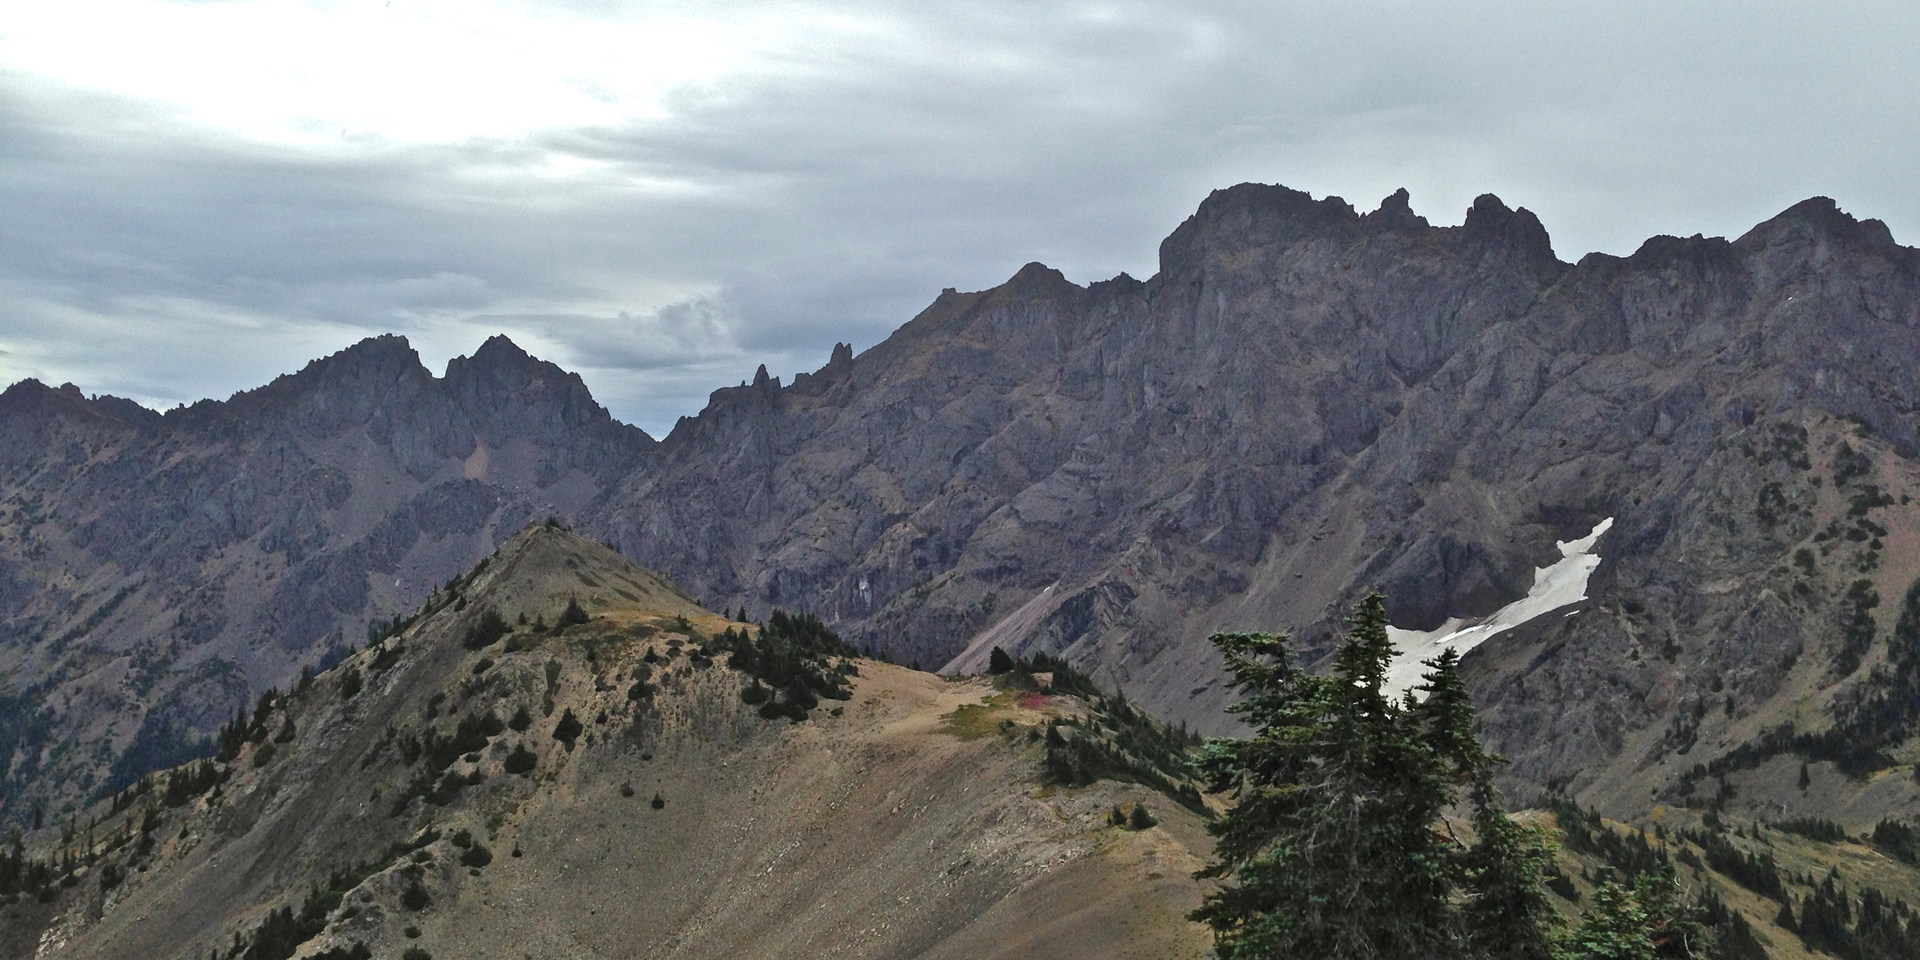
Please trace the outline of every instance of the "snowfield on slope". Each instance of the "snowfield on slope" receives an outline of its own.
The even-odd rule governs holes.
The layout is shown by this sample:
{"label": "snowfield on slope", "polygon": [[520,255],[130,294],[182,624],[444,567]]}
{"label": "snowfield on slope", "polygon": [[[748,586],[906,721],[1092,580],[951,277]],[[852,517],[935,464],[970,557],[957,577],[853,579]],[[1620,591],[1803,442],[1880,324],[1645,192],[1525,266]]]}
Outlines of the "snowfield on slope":
{"label": "snowfield on slope", "polygon": [[1562,559],[1535,571],[1534,583],[1526,596],[1477,621],[1454,617],[1432,631],[1418,631],[1389,626],[1387,631],[1397,653],[1387,669],[1385,688],[1389,696],[1396,697],[1420,684],[1426,668],[1423,664],[1450,648],[1462,655],[1493,636],[1586,599],[1586,588],[1590,577],[1602,559],[1594,550],[1597,540],[1612,527],[1615,518],[1602,519],[1584,538],[1556,543]]}

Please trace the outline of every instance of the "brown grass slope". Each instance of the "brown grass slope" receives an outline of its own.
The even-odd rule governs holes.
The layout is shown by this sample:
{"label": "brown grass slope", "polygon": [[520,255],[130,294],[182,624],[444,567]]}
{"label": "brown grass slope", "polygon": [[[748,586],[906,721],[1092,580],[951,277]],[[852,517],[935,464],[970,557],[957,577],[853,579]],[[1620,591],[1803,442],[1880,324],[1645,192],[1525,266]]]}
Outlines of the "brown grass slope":
{"label": "brown grass slope", "polygon": [[[332,880],[343,892],[295,956],[363,943],[383,958],[417,945],[437,957],[1201,957],[1205,933],[1182,917],[1200,897],[1192,874],[1204,836],[1194,815],[1139,787],[1109,783],[1058,791],[1038,783],[1038,750],[1018,730],[1071,703],[995,697],[992,687],[860,660],[848,702],[824,701],[805,723],[763,719],[739,697],[747,680],[701,642],[733,625],[596,543],[549,526],[518,533],[472,574],[431,600],[417,621],[274,704],[263,716],[264,737],[241,748],[218,788],[168,809],[157,786],[73,841],[104,853],[57,899],[55,914],[29,901],[0,909],[0,948],[13,957],[151,958],[223,956],[281,905],[298,912],[311,890]],[[431,731],[449,737],[463,718],[510,718],[523,707],[532,721],[523,731],[507,726],[436,771]],[[488,607],[523,625],[480,651],[462,641]],[[1162,823],[1139,833],[1106,825],[1111,805],[1147,801]],[[953,721],[960,708],[990,702],[1003,736],[975,736]],[[544,631],[576,597],[592,620]],[[507,772],[507,759],[523,748],[538,759],[524,776]],[[571,745],[553,736],[568,711],[583,727]],[[99,881],[111,865],[128,878],[108,888]],[[50,829],[35,848],[53,854],[60,842]],[[348,676],[362,677],[362,690],[347,697]],[[428,902],[408,904],[416,883]]]}

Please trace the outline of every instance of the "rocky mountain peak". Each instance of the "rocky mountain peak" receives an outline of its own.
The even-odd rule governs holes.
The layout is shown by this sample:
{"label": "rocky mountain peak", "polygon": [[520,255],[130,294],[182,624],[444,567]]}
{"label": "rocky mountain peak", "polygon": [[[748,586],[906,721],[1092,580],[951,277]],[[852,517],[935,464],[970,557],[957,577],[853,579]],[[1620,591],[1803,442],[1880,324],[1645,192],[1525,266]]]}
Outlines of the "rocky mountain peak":
{"label": "rocky mountain peak", "polygon": [[487,338],[475,351],[469,360],[476,368],[490,370],[509,368],[533,369],[542,366],[551,366],[535,358],[504,334],[496,334]]}
{"label": "rocky mountain peak", "polygon": [[1160,266],[1162,275],[1173,275],[1203,261],[1207,256],[1258,247],[1283,247],[1312,236],[1327,234],[1355,224],[1359,215],[1342,198],[1330,196],[1317,202],[1310,194],[1279,185],[1244,183],[1212,192],[1195,213],[1171,233],[1160,246]]}
{"label": "rocky mountain peak", "polygon": [[0,449],[0,462],[14,461],[27,462],[65,425],[85,422],[88,418],[84,403],[50,387],[37,379],[29,378],[12,384],[0,396],[0,440],[4,440],[4,449]]}
{"label": "rocky mountain peak", "polygon": [[27,411],[43,408],[49,408],[58,402],[58,394],[55,390],[36,378],[27,378],[16,382],[0,393],[0,412]]}
{"label": "rocky mountain peak", "polygon": [[1429,221],[1415,213],[1410,206],[1410,192],[1403,186],[1382,200],[1378,208],[1373,212],[1363,216],[1361,221],[1370,227],[1404,231],[1424,230],[1430,226]]}
{"label": "rocky mountain peak", "polygon": [[159,414],[124,399],[106,396],[88,399],[75,384],[67,383],[55,389],[36,379],[28,378],[10,386],[0,394],[0,434],[6,437],[10,448],[28,456],[62,425],[80,425],[113,429],[121,427],[144,427],[159,419]]}
{"label": "rocky mountain peak", "polygon": [[361,340],[331,355],[313,361],[293,376],[297,380],[338,383],[345,380],[396,375],[414,371],[426,372],[419,356],[405,336],[394,334],[383,334]]}
{"label": "rocky mountain peak", "polygon": [[476,424],[485,424],[480,435],[491,444],[504,443],[516,437],[534,436],[556,441],[582,427],[632,434],[631,440],[645,443],[645,433],[616,423],[609,412],[596,402],[581,377],[547,361],[535,358],[504,335],[495,335],[483,343],[471,356],[450,359],[444,379],[445,389]]}
{"label": "rocky mountain peak", "polygon": [[509,389],[520,389],[554,376],[564,379],[568,375],[557,366],[533,357],[503,334],[496,334],[485,341],[470,356],[456,357],[449,361],[445,379],[449,384],[458,388],[471,385]]}
{"label": "rocky mountain peak", "polygon": [[366,338],[335,353],[313,361],[294,374],[284,375],[260,388],[235,394],[228,402],[202,401],[168,415],[170,423],[190,428],[262,418],[291,417],[310,429],[328,432],[348,423],[365,422],[386,406],[388,397],[394,390],[416,389],[433,378],[405,337],[389,334]]}
{"label": "rocky mountain peak", "polygon": [[1060,271],[1038,262],[1028,262],[997,290],[1012,296],[1028,298],[1041,298],[1055,296],[1069,292],[1077,292],[1080,288],[1066,279]]}
{"label": "rocky mountain peak", "polygon": [[1525,208],[1511,209],[1494,194],[1481,194],[1468,210],[1462,229],[1463,234],[1473,240],[1511,250],[1525,263],[1540,265],[1557,264],[1548,233],[1535,215]]}
{"label": "rocky mountain peak", "polygon": [[1750,230],[1735,243],[1745,249],[1772,247],[1798,242],[1827,242],[1893,250],[1897,246],[1886,224],[1878,219],[1859,220],[1843,211],[1832,198],[1817,196],[1799,202]]}

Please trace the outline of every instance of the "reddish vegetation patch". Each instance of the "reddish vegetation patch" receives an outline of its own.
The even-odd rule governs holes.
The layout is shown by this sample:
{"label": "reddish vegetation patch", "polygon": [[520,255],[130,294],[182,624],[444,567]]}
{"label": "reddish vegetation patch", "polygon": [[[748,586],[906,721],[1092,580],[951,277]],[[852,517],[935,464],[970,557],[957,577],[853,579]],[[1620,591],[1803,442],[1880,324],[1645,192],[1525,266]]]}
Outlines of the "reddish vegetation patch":
{"label": "reddish vegetation patch", "polygon": [[1024,709],[1039,712],[1043,711],[1050,703],[1052,698],[1045,694],[1034,692],[1026,694],[1018,701],[1018,705]]}

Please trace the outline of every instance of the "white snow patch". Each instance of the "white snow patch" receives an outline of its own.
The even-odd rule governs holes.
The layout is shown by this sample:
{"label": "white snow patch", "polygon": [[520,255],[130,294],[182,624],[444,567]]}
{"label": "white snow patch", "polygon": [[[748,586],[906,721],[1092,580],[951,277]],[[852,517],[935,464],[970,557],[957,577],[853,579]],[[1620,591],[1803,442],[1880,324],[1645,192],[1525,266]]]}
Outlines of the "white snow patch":
{"label": "white snow patch", "polygon": [[[1587,536],[1576,540],[1556,542],[1563,559],[1536,571],[1533,585],[1527,596],[1480,620],[1450,619],[1433,631],[1417,631],[1388,626],[1388,633],[1397,653],[1387,669],[1384,688],[1391,698],[1419,685],[1426,670],[1424,662],[1440,655],[1443,650],[1452,649],[1462,654],[1497,634],[1585,599],[1587,583],[1602,559],[1593,549],[1597,540],[1613,526],[1613,517],[1602,520]],[[1564,616],[1571,616],[1579,611],[1568,611]]]}

